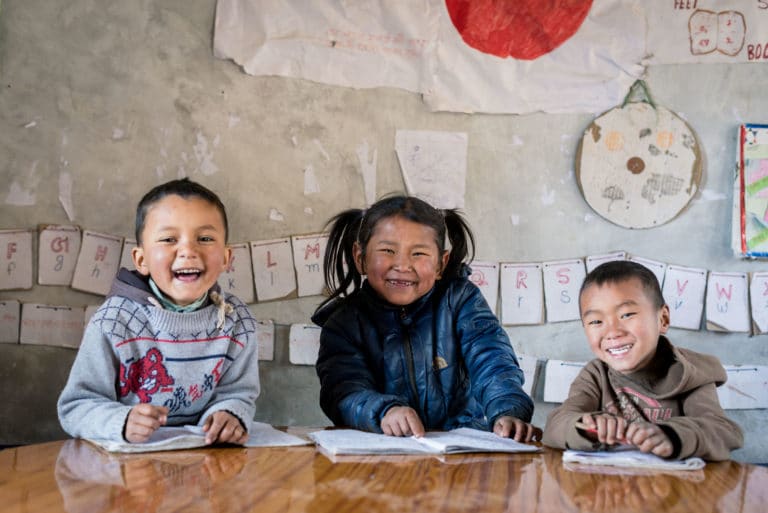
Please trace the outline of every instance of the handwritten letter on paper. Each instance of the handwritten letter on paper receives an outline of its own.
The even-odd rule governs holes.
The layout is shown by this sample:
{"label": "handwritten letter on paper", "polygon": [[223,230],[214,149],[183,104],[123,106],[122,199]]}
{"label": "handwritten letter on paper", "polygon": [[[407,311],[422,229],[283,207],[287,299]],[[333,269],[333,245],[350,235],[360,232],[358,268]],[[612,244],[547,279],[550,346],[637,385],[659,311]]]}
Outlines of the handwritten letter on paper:
{"label": "handwritten letter on paper", "polygon": [[667,269],[663,289],[663,296],[670,309],[670,326],[680,328],[692,330],[698,330],[701,324],[701,319],[703,310],[707,271],[703,269],[688,268],[669,265]]}
{"label": "handwritten letter on paper", "polygon": [[541,264],[533,263],[514,264],[510,263],[501,263],[501,293],[502,297],[501,316],[502,324],[513,325],[540,324],[544,322],[544,299]]}
{"label": "handwritten letter on paper", "polygon": [[313,235],[295,236],[291,237],[293,249],[294,264],[298,283],[298,297],[321,295],[325,289],[325,284],[323,270],[323,260],[328,240],[328,234],[311,234]]}
{"label": "handwritten letter on paper", "polygon": [[563,261],[547,262],[543,263],[543,270],[545,297],[548,322],[560,322],[580,319],[579,311],[578,294],[582,283],[586,275],[584,261],[580,259]]}
{"label": "handwritten letter on paper", "polygon": [[0,290],[23,289],[29,289],[33,287],[32,252],[32,232],[24,230],[5,230],[0,232]]}
{"label": "handwritten letter on paper", "polygon": [[254,281],[257,298],[259,302],[290,297],[296,292],[296,278],[294,270],[290,238],[277,239],[251,242],[251,250]]}
{"label": "handwritten letter on paper", "polygon": [[477,286],[481,291],[491,310],[495,313],[497,305],[499,281],[499,264],[495,262],[490,262],[472,261],[471,266],[472,273],[468,279]]}
{"label": "handwritten letter on paper", "polygon": [[710,272],[707,287],[706,309],[707,329],[714,331],[750,332],[750,323],[748,301],[747,274],[743,273]]}
{"label": "handwritten letter on paper", "polygon": [[52,226],[42,227],[39,234],[39,248],[38,281],[40,285],[60,285],[67,286],[71,284],[77,259],[81,244],[81,232],[78,226]]}
{"label": "handwritten letter on paper", "polygon": [[224,273],[220,276],[218,281],[222,290],[234,295],[247,304],[255,303],[251,256],[248,244],[247,243],[229,245],[232,251],[230,262]]}
{"label": "handwritten letter on paper", "polygon": [[83,234],[82,245],[73,276],[72,288],[106,296],[117,273],[121,256],[122,238],[93,232],[85,230]]}

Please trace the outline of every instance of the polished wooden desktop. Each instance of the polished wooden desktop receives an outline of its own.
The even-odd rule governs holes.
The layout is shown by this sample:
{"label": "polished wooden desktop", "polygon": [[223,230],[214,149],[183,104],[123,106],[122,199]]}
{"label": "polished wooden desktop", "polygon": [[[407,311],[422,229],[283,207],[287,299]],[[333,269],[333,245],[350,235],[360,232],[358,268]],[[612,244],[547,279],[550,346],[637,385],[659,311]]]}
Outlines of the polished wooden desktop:
{"label": "polished wooden desktop", "polygon": [[437,512],[470,511],[475,513],[576,512],[716,512],[731,513],[768,511],[768,468],[731,462],[710,463],[702,470],[671,474],[628,475],[564,468],[560,451],[545,449],[540,453],[502,454],[470,454],[443,456],[344,456],[333,461],[312,447],[256,448],[225,447],[133,455],[109,454],[84,441],[70,440],[0,450],[0,512],[81,513],[117,512],[164,513],[309,512],[314,513]]}

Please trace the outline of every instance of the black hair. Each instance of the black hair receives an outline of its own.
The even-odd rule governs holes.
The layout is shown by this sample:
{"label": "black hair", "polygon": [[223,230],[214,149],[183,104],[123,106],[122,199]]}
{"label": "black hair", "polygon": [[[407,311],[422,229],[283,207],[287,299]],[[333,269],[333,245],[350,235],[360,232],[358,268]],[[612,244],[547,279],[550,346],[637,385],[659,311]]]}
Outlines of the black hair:
{"label": "black hair", "polygon": [[169,195],[176,195],[186,199],[192,197],[196,197],[204,200],[215,206],[220,213],[222,217],[225,230],[225,243],[228,236],[228,221],[225,207],[219,197],[213,192],[202,185],[186,178],[166,182],[155,187],[145,194],[137,205],[135,223],[135,235],[138,246],[142,246],[142,233],[145,225],[147,213],[152,206],[159,201]]}
{"label": "black hair", "polygon": [[330,228],[329,238],[324,257],[324,276],[329,297],[318,307],[318,311],[327,303],[339,296],[345,296],[361,287],[362,277],[355,264],[354,255],[354,243],[358,243],[364,258],[367,245],[379,221],[388,218],[398,217],[433,228],[436,235],[436,244],[441,253],[446,249],[446,234],[451,248],[448,261],[440,276],[447,278],[459,277],[463,262],[473,260],[475,246],[474,237],[468,224],[457,209],[439,210],[423,200],[412,196],[397,195],[382,198],[366,210],[358,209],[348,209],[331,218],[327,224]]}
{"label": "black hair", "polygon": [[647,295],[657,309],[663,308],[665,302],[657,277],[653,272],[643,265],[629,260],[619,260],[606,262],[598,266],[589,273],[584,280],[581,286],[579,294],[579,300],[587,288],[592,285],[602,286],[607,283],[614,284],[626,281],[632,279],[638,279]]}

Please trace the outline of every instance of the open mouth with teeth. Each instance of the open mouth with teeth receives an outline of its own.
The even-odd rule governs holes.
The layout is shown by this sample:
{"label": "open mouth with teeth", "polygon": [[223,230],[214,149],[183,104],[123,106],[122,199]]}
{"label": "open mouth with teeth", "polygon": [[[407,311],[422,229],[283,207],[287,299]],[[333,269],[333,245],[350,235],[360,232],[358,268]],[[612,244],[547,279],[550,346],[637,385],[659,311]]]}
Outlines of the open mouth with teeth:
{"label": "open mouth with teeth", "polygon": [[199,269],[180,269],[172,271],[174,278],[180,281],[187,282],[191,282],[197,280],[201,275],[203,271]]}
{"label": "open mouth with teeth", "polygon": [[412,286],[414,286],[417,282],[406,280],[387,279],[386,282],[389,286],[397,288],[404,288]]}
{"label": "open mouth with teeth", "polygon": [[633,344],[628,344],[620,346],[606,349],[607,353],[613,356],[622,356],[626,354],[632,348]]}

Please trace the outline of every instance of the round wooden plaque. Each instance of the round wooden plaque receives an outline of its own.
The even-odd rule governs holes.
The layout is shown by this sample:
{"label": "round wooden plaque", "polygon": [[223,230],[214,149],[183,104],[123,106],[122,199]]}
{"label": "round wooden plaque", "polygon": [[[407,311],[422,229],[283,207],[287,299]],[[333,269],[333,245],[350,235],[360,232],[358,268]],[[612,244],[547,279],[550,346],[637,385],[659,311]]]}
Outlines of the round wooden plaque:
{"label": "round wooden plaque", "polygon": [[634,102],[610,110],[596,118],[585,131],[578,148],[575,166],[576,177],[585,200],[599,215],[620,226],[634,229],[655,227],[670,221],[686,207],[699,188],[702,170],[701,154],[695,134],[686,122],[669,110],[643,102]]}

